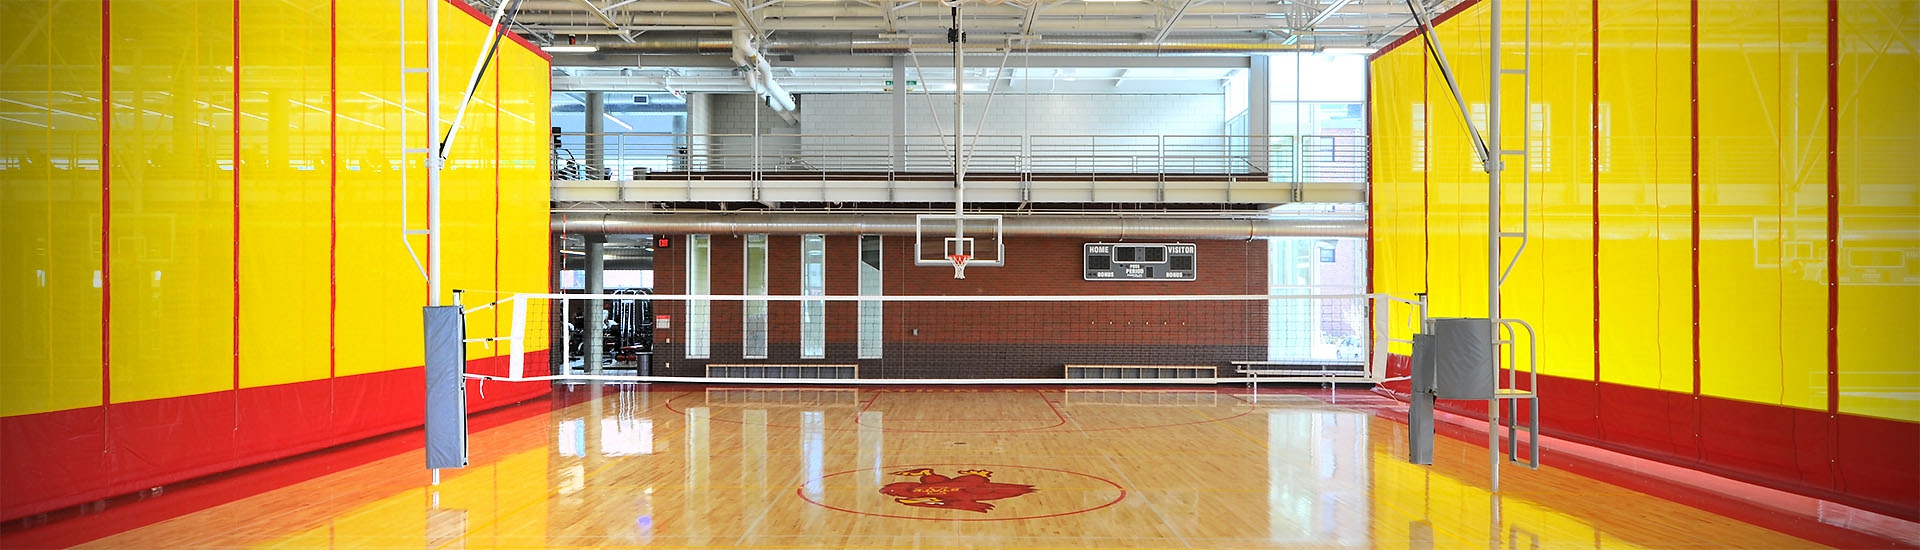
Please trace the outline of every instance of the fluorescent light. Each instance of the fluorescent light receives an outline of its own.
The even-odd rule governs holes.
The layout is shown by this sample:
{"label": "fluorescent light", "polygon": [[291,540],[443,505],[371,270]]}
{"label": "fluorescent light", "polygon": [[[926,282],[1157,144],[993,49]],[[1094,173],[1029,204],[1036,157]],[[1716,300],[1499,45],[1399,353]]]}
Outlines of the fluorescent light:
{"label": "fluorescent light", "polygon": [[595,52],[599,49],[597,45],[578,45],[568,44],[566,45],[553,45],[543,46],[541,49],[546,52],[553,53],[588,53]]}
{"label": "fluorescent light", "polygon": [[603,113],[604,117],[629,131],[634,131],[633,127],[617,118],[611,113]]}
{"label": "fluorescent light", "polygon": [[1355,54],[1366,55],[1375,53],[1377,50],[1376,48],[1354,47],[1328,47],[1322,49],[1320,53],[1331,54]]}
{"label": "fluorescent light", "polygon": [[1113,2],[1140,2],[1145,0],[1081,0],[1084,2],[1090,3]]}

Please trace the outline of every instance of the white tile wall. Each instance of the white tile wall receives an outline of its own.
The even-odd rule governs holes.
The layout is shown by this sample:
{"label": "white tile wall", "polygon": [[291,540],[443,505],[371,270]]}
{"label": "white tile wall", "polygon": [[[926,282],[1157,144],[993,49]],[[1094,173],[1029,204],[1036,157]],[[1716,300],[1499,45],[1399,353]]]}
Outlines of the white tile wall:
{"label": "white tile wall", "polygon": [[[1224,96],[1207,95],[1003,95],[993,98],[990,117],[985,120],[984,135],[1216,135],[1224,132]],[[887,134],[892,130],[891,97],[885,94],[810,94],[803,97],[801,129],[808,134]],[[907,106],[907,133],[911,135],[951,134],[953,130],[953,94],[910,94]],[[987,95],[969,94],[966,107],[968,134],[980,132],[981,114],[987,111]],[[929,114],[929,98],[933,114]]]}

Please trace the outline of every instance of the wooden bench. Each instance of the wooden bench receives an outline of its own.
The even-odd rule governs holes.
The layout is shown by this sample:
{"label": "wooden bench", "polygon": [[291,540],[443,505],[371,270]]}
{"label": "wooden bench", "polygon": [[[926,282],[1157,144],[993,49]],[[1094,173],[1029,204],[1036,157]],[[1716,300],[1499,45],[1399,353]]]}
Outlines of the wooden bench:
{"label": "wooden bench", "polygon": [[849,364],[710,364],[706,366],[707,378],[773,378],[796,379],[857,379],[857,365]]}
{"label": "wooden bench", "polygon": [[1095,365],[1067,364],[1063,376],[1068,379],[1211,379],[1217,377],[1217,367],[1206,365]]}

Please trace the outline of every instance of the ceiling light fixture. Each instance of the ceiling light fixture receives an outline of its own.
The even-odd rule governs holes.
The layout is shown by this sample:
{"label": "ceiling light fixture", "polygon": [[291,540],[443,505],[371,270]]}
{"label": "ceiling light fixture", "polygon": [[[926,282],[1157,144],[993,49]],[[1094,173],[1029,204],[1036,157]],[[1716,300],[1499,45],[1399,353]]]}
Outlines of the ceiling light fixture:
{"label": "ceiling light fixture", "polygon": [[598,45],[588,45],[568,44],[566,45],[550,45],[541,47],[542,50],[549,53],[587,53],[598,52]]}

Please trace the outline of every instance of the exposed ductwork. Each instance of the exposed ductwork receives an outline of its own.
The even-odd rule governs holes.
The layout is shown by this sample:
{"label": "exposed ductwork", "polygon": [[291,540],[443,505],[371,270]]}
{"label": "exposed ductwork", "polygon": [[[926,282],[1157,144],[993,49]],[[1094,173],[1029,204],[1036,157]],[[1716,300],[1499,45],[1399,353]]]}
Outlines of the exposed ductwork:
{"label": "exposed ductwork", "polygon": [[[1015,43],[1021,51],[1057,55],[1237,55],[1332,48],[1370,48],[1393,40],[1414,28],[1406,7],[1398,0],[1175,0],[1155,2],[1061,2],[1045,0],[987,0],[967,3],[971,43],[978,45]],[[905,53],[911,37],[914,51],[938,52],[943,45],[952,2],[751,2],[743,0],[608,0],[604,6],[585,0],[525,0],[515,20],[516,29],[541,43],[583,38],[611,54],[722,55],[728,50],[726,33],[743,27],[774,42],[760,45],[769,56],[893,55]],[[1441,12],[1468,0],[1431,0],[1430,11]]]}
{"label": "exposed ductwork", "polygon": [[[1019,44],[1013,47],[1021,54],[1126,55],[1238,55],[1306,49],[1310,48],[1249,34],[1242,37],[1201,40],[1169,39],[1157,44],[1150,41],[1120,42],[1096,39],[1077,40],[1071,37],[1049,37],[1045,40]],[[896,55],[909,53],[909,44],[904,41],[878,38],[871,34],[781,32],[761,48],[768,55]],[[734,41],[730,32],[656,31],[634,38],[632,42],[598,42],[599,54],[681,55],[729,55],[733,53]],[[943,54],[950,53],[947,45],[932,36],[925,41],[911,45],[914,53]],[[981,47],[979,53],[985,53],[988,49]]]}
{"label": "exposed ductwork", "polygon": [[[1011,236],[1034,236],[1118,239],[1176,238],[1193,239],[1249,239],[1271,237],[1365,237],[1366,220],[1355,216],[1291,217],[1275,219],[1231,218],[1216,219],[1086,215],[1008,215],[1003,218],[1003,234]],[[871,234],[911,237],[915,229],[915,217],[907,214],[722,213],[656,213],[612,212],[604,213],[554,213],[550,223],[553,232],[588,234]]]}
{"label": "exposed ductwork", "polygon": [[754,33],[744,29],[736,29],[731,32],[731,58],[736,66],[747,69],[743,75],[748,86],[761,98],[765,100],[770,108],[790,124],[797,124],[799,120],[796,113],[797,104],[793,97],[773,78],[773,69],[764,56],[755,46]]}
{"label": "exposed ductwork", "polygon": [[[789,3],[768,4],[754,10],[755,14],[771,18],[813,17],[818,18],[874,17],[880,13],[881,7],[848,2],[822,3]],[[1152,17],[1164,15],[1165,9],[1149,3],[1112,2],[1050,5],[1044,8],[1045,15],[1052,17],[1095,18],[1110,17]],[[703,0],[640,0],[618,3],[615,10],[604,12],[616,17],[643,18],[659,13],[732,13],[731,5]],[[1270,1],[1238,0],[1234,1],[1216,1],[1193,6],[1187,12],[1192,15],[1237,16],[1263,16],[1284,4]],[[595,18],[578,0],[524,0],[519,7],[522,13],[580,20]],[[904,3],[889,10],[898,18],[938,18],[947,16],[947,7],[939,3]],[[1405,6],[1391,2],[1364,2],[1344,7],[1334,15],[1386,14],[1407,15]],[[1028,11],[1025,7],[1008,4],[978,3],[967,6],[985,17],[1022,17]]]}

